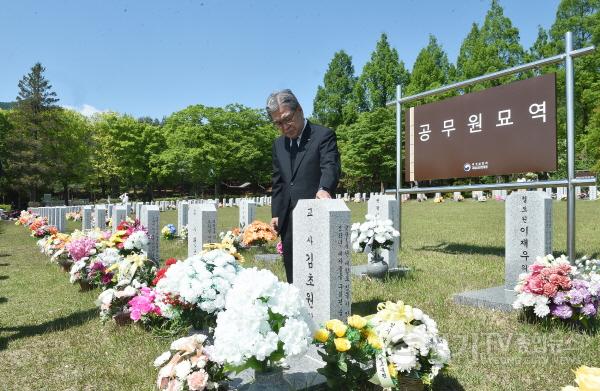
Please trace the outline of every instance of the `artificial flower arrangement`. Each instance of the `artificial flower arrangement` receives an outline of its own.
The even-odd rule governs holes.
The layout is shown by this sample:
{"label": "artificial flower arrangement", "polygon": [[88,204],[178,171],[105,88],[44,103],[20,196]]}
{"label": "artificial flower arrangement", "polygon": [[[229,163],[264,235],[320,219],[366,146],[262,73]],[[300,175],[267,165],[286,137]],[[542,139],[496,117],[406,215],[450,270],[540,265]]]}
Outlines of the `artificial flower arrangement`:
{"label": "artificial flower arrangement", "polygon": [[464,200],[464,196],[462,194],[458,194],[454,196],[454,201],[459,202],[465,201]]}
{"label": "artificial flower arrangement", "polygon": [[561,389],[561,391],[591,391],[600,390],[600,368],[584,366],[580,366],[577,370],[573,371],[575,374],[575,381],[578,385],[577,387],[571,386],[566,386]]}
{"label": "artificial flower arrangement", "polygon": [[66,219],[69,221],[80,221],[82,220],[82,216],[81,212],[67,212],[66,215]]}
{"label": "artificial flower arrangement", "polygon": [[442,203],[444,202],[444,198],[441,196],[436,197],[434,199],[434,203]]}
{"label": "artificial flower arrangement", "polygon": [[247,247],[252,246],[261,246],[266,244],[271,241],[275,240],[277,238],[277,234],[270,225],[261,221],[256,220],[244,228],[242,235],[242,241],[243,245]]}
{"label": "artificial flower arrangement", "polygon": [[235,246],[235,248],[239,250],[244,247],[245,247],[242,242],[243,240],[243,236],[240,228],[236,227],[226,232],[221,232],[219,235],[222,244],[226,244]]}
{"label": "artificial flower arrangement", "polygon": [[213,249],[201,253],[182,261],[172,262],[156,282],[156,303],[160,309],[162,316],[169,319],[182,321],[199,329],[214,326],[218,312],[223,310],[225,303],[225,298],[241,268],[238,264],[235,257],[229,251],[222,249]]}
{"label": "artificial flower arrangement", "polygon": [[430,384],[433,380],[448,364],[451,355],[447,341],[439,336],[436,322],[418,308],[406,305],[401,301],[394,303],[389,301],[378,305],[376,314],[371,316],[369,320],[381,340],[383,347],[381,356],[375,359],[377,374],[373,382],[382,386],[400,390],[411,384],[419,383]]}
{"label": "artificial flower arrangement", "polygon": [[600,261],[584,259],[576,261],[576,265],[571,265],[565,255],[555,259],[551,254],[538,259],[529,268],[529,272],[521,274],[515,290],[518,294],[513,306],[516,309],[521,309],[525,311],[525,315],[531,319],[538,318],[551,321],[557,320],[581,326],[587,329],[595,327],[600,299]]}
{"label": "artificial flower arrangement", "polygon": [[29,221],[27,225],[30,230],[32,237],[39,238],[43,238],[50,235],[57,233],[58,231],[56,227],[48,225],[48,219],[45,217],[36,217]]}
{"label": "artificial flower arrangement", "polygon": [[222,382],[228,380],[222,365],[214,361],[212,354],[212,346],[205,344],[207,337],[202,334],[193,334],[193,335],[175,340],[170,344],[170,350],[163,353],[154,360],[154,367],[160,367],[156,383],[159,390],[180,390],[201,391],[207,389],[217,390]]}
{"label": "artificial flower arrangement", "polygon": [[305,354],[311,340],[312,320],[298,289],[292,285],[279,281],[271,271],[248,268],[241,271],[226,297],[225,310],[218,314],[214,334],[214,356],[216,361],[224,363],[226,370],[241,371],[247,368],[252,368],[259,372],[267,372],[277,367],[278,363],[283,359]]}
{"label": "artificial flower arrangement", "polygon": [[326,364],[323,368],[316,370],[327,378],[328,388],[338,390],[352,390],[359,389],[375,375],[375,368],[372,364],[374,357],[381,353],[382,345],[381,341],[367,318],[355,314],[347,318],[347,324],[337,319],[326,321],[325,326],[314,333],[314,343],[322,349],[318,352]]}
{"label": "artificial flower arrangement", "polygon": [[479,197],[478,195],[477,201],[480,202],[485,202],[487,201],[487,197],[484,195],[480,195]]}
{"label": "artificial flower arrangement", "polygon": [[146,251],[148,243],[148,236],[146,227],[143,226],[138,219],[134,220],[127,218],[127,220],[120,222],[115,233],[111,237],[109,240],[109,246],[115,246],[125,254],[123,255],[134,252],[139,252],[142,250]]}
{"label": "artificial flower arrangement", "polygon": [[283,245],[282,241],[279,241],[276,246],[276,250],[278,254],[282,255],[283,253]]}
{"label": "artificial flower arrangement", "polygon": [[417,385],[430,384],[437,374],[445,368],[451,357],[447,342],[439,336],[436,323],[420,310],[398,301],[394,302],[379,303],[377,314],[362,317],[355,315],[349,317],[347,325],[336,319],[326,322],[325,328],[315,332],[315,343],[324,349],[320,354],[326,363],[325,367],[318,371],[328,379],[331,388],[349,390],[358,389],[368,381],[388,389],[401,390],[412,384]]}
{"label": "artificial flower arrangement", "polygon": [[371,252],[380,255],[381,250],[389,250],[394,242],[394,238],[399,236],[399,232],[393,228],[393,223],[390,219],[384,220],[378,220],[373,215],[367,214],[365,217],[367,222],[361,223],[354,223],[351,227],[351,237],[352,247],[355,252]]}
{"label": "artificial flower arrangement", "polygon": [[22,210],[19,216],[15,222],[15,226],[16,225],[30,226],[33,221],[38,217],[40,217],[38,215],[32,212],[30,212],[26,210]]}
{"label": "artificial flower arrangement", "polygon": [[50,257],[50,261],[59,264],[64,270],[68,272],[70,267],[73,263],[66,248],[66,244],[70,241],[71,237],[69,234],[57,233],[40,239],[37,243],[42,253]]}
{"label": "artificial flower arrangement", "polygon": [[183,242],[186,241],[187,241],[188,233],[188,227],[186,224],[179,229],[178,235],[178,239]]}
{"label": "artificial flower arrangement", "polygon": [[167,240],[174,240],[177,236],[177,231],[176,227],[172,224],[168,224],[162,228],[161,233],[163,238]]}

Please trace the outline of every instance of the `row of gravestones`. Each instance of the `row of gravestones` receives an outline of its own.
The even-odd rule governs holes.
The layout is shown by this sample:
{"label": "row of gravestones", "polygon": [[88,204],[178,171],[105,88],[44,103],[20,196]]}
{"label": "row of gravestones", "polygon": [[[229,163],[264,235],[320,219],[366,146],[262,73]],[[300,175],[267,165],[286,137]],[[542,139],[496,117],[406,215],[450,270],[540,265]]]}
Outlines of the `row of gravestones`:
{"label": "row of gravestones", "polygon": [[[567,187],[557,187],[555,192],[553,188],[540,188],[536,191],[546,193],[549,197],[558,200],[567,199]],[[576,187],[575,192],[577,198],[581,198],[581,194],[587,194],[587,199],[592,200],[598,200],[598,195],[597,186],[590,186],[587,193],[582,193],[582,187]],[[491,190],[491,196],[493,200],[506,200],[508,194],[508,190]],[[484,195],[484,191],[473,191],[471,194],[473,200],[480,200]],[[454,192],[452,199],[455,201],[459,201],[463,199],[462,192]],[[418,201],[423,201],[427,200],[427,196],[423,193],[418,193],[416,197]],[[443,193],[435,193],[435,198],[441,197]],[[410,197],[407,195],[403,195],[403,201],[407,200]],[[516,192],[523,192],[527,190],[519,190]]]}

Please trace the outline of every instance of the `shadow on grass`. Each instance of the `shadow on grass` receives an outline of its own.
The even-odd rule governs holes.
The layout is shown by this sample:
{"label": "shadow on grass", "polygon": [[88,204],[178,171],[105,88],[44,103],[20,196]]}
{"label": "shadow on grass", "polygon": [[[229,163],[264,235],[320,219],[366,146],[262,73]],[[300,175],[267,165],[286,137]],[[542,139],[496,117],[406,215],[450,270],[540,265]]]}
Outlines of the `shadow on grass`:
{"label": "shadow on grass", "polygon": [[92,308],[85,311],[81,311],[40,324],[36,325],[29,325],[13,327],[0,327],[0,331],[7,332],[17,332],[7,337],[0,338],[0,351],[5,350],[8,346],[9,342],[15,340],[40,335],[51,332],[66,330],[66,329],[84,324],[98,316],[97,309]]}
{"label": "shadow on grass", "polygon": [[481,246],[469,244],[459,243],[441,243],[434,246],[424,246],[416,250],[419,251],[432,251],[439,252],[447,254],[469,254],[492,255],[503,257],[505,256],[505,251],[504,247],[490,246]]}
{"label": "shadow on grass", "polygon": [[377,311],[377,304],[385,300],[382,299],[373,299],[368,301],[356,302],[351,304],[351,314],[357,314],[363,316],[376,313]]}
{"label": "shadow on grass", "polygon": [[4,257],[8,257],[12,255],[11,254],[5,253],[0,253],[0,258]]}
{"label": "shadow on grass", "polygon": [[7,263],[0,263],[0,266],[8,266],[11,264]]}
{"label": "shadow on grass", "polygon": [[5,275],[7,276],[0,276],[0,280],[4,280],[9,279],[9,276]]}
{"label": "shadow on grass", "polygon": [[8,302],[8,298],[4,297],[0,297],[0,304],[2,304]]}
{"label": "shadow on grass", "polygon": [[445,373],[442,373],[435,377],[431,389],[434,391],[464,391],[465,389],[458,381],[457,379]]}

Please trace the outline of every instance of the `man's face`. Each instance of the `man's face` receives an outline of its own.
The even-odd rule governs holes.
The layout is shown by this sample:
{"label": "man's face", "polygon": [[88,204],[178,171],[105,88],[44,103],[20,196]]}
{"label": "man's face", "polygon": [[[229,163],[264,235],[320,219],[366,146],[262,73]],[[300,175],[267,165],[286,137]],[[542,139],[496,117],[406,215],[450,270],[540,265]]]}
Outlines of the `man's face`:
{"label": "man's face", "polygon": [[272,120],[276,127],[278,127],[283,135],[292,139],[296,139],[298,137],[304,126],[304,120],[302,108],[299,105],[295,110],[291,110],[287,105],[281,105],[278,111],[271,113]]}

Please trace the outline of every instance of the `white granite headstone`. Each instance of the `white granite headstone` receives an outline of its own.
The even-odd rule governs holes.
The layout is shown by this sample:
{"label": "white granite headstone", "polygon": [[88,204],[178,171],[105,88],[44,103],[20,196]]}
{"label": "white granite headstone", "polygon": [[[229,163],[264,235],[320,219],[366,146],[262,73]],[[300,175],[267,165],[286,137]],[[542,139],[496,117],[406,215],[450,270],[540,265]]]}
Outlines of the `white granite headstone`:
{"label": "white granite headstone", "polygon": [[513,192],[507,198],[505,209],[505,289],[513,290],[520,274],[526,272],[529,265],[533,264],[537,257],[541,257],[552,253],[552,201],[545,192],[531,191]]}
{"label": "white granite headstone", "polygon": [[149,259],[158,262],[160,255],[159,251],[160,233],[160,211],[158,206],[154,205],[143,206],[141,213],[140,222],[148,231],[148,247],[147,251]]}
{"label": "white granite headstone", "polygon": [[65,232],[66,228],[66,219],[67,207],[63,206],[55,208],[56,215],[56,219],[55,224],[58,231],[59,232]]}
{"label": "white granite headstone", "polygon": [[82,212],[82,230],[90,230],[92,227],[92,206],[84,206]]}
{"label": "white granite headstone", "polygon": [[255,220],[256,212],[256,203],[252,201],[247,200],[243,200],[240,202],[239,213],[239,227],[242,229],[249,225]]}
{"label": "white granite headstone", "polygon": [[183,228],[184,227],[188,225],[188,216],[189,206],[188,202],[184,201],[179,203],[177,211],[177,232],[180,233]]}
{"label": "white granite headstone", "polygon": [[113,234],[117,230],[117,226],[124,220],[126,220],[126,206],[124,205],[117,205],[113,208],[112,223],[112,230]]}
{"label": "white granite headstone", "polygon": [[[396,200],[394,196],[388,195],[374,195],[368,202],[368,214],[372,215],[379,220],[392,220],[393,226],[396,230],[399,230],[399,218]],[[394,238],[394,244],[391,250],[383,250],[382,253],[384,260],[388,265],[389,269],[393,269],[398,267],[397,255],[398,253],[399,238]]]}
{"label": "white granite headstone", "polygon": [[94,217],[94,228],[99,228],[97,229],[104,230],[106,227],[106,220],[107,210],[105,206],[103,205],[96,205],[93,215]]}
{"label": "white granite headstone", "polygon": [[217,242],[217,236],[216,230],[217,222],[217,211],[213,204],[194,204],[189,206],[188,217],[188,257],[190,257],[201,252],[204,244]]}
{"label": "white granite headstone", "polygon": [[317,324],[321,324],[330,319],[346,319],[350,314],[352,298],[351,293],[350,221],[351,217],[350,211],[342,200],[319,200],[311,199],[299,201],[293,212],[293,268],[294,284],[300,291],[301,295],[305,300],[311,315]]}
{"label": "white granite headstone", "polygon": [[597,200],[597,186],[590,186],[589,189],[589,200]]}

